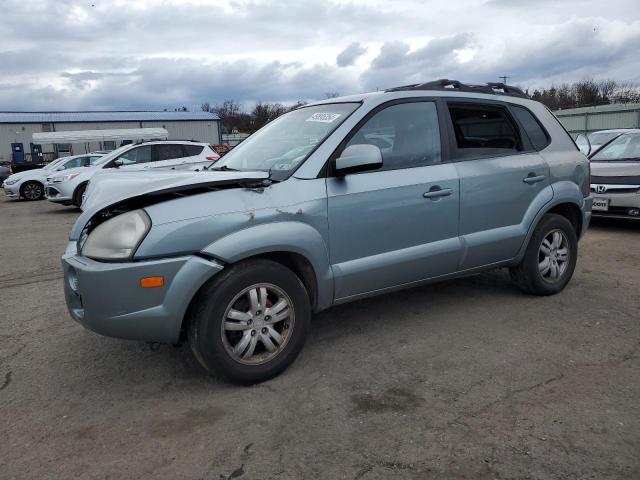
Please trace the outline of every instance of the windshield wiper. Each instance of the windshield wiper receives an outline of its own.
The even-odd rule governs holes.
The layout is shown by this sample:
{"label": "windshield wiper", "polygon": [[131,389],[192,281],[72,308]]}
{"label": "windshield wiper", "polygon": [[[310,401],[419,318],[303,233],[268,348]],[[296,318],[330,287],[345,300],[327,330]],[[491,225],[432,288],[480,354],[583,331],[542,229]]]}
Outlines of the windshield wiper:
{"label": "windshield wiper", "polygon": [[214,167],[210,168],[210,170],[217,171],[240,171],[237,169],[231,168],[226,165],[223,165],[219,167]]}

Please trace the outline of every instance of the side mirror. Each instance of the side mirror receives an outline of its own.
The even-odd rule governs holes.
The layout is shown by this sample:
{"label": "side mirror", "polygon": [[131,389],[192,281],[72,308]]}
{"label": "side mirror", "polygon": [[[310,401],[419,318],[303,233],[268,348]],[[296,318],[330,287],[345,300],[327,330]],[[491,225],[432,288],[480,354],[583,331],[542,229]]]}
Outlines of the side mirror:
{"label": "side mirror", "polygon": [[62,171],[66,168],[63,166],[56,168],[56,171]]}
{"label": "side mirror", "polygon": [[383,164],[382,154],[380,150],[377,146],[369,144],[361,144],[357,145],[351,145],[344,149],[340,156],[335,161],[335,170],[336,174],[341,176],[346,174],[374,170],[381,168]]}
{"label": "side mirror", "polygon": [[591,153],[591,144],[586,134],[580,134],[576,137],[575,142],[580,151],[587,156]]}
{"label": "side mirror", "polygon": [[114,168],[118,168],[125,164],[124,163],[123,160],[119,159],[115,159],[112,164]]}

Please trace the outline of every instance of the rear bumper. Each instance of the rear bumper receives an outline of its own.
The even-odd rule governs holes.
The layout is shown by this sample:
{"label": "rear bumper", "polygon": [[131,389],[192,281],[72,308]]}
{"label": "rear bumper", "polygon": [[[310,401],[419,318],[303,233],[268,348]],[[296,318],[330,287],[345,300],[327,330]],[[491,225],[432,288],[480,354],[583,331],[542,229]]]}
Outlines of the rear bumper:
{"label": "rear bumper", "polygon": [[[100,334],[118,338],[169,343],[176,343],[179,339],[183,319],[189,304],[200,287],[210,278],[224,268],[221,264],[195,256],[122,263],[97,262],[77,254],[73,241],[62,258],[65,298],[71,317],[86,328]],[[164,286],[156,288],[142,288],[139,283],[141,278],[161,275],[165,281]]]}

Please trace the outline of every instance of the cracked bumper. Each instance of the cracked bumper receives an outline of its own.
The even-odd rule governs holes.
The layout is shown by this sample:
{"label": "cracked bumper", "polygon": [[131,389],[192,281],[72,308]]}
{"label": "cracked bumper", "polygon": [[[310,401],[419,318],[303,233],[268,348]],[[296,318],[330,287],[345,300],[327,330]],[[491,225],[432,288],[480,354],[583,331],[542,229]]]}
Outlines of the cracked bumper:
{"label": "cracked bumper", "polygon": [[[64,274],[64,289],[67,306],[72,317],[86,328],[100,334],[117,338],[168,343],[177,343],[183,319],[191,299],[204,283],[223,268],[221,264],[191,255],[175,258],[119,263],[98,262],[76,254],[75,242],[71,242],[62,259]],[[151,276],[163,276],[165,283],[161,288],[141,288],[139,279]]]}

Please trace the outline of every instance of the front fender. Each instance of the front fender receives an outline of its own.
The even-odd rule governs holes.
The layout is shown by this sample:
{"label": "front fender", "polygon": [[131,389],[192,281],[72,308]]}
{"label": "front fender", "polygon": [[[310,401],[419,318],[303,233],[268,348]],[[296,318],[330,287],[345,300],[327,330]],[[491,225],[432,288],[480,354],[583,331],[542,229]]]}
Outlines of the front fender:
{"label": "front fender", "polygon": [[216,240],[200,251],[227,263],[234,263],[244,259],[262,254],[276,252],[292,252],[303,256],[311,263],[315,274],[318,292],[318,309],[328,308],[333,303],[333,277],[329,259],[327,246],[320,232],[308,224],[292,221],[281,221],[257,225],[236,231]]}

